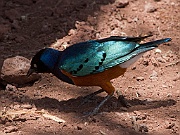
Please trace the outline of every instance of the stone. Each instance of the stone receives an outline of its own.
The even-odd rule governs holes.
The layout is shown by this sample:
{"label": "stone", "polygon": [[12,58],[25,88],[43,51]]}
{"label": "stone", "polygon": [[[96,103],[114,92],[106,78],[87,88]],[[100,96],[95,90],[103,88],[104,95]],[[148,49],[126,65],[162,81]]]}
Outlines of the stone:
{"label": "stone", "polygon": [[150,74],[150,79],[153,80],[157,80],[158,76],[158,74],[154,69],[151,75]]}
{"label": "stone", "polygon": [[139,125],[139,131],[144,133],[147,132],[148,132],[148,127],[145,125]]}
{"label": "stone", "polygon": [[129,6],[129,1],[127,0],[123,1],[125,0],[116,0],[117,6],[115,7],[120,8],[125,8],[128,4]]}
{"label": "stone", "polygon": [[17,90],[16,86],[10,85],[12,84],[7,84],[5,89],[8,91],[17,91]]}
{"label": "stone", "polygon": [[144,8],[147,13],[152,13],[156,11],[157,11],[157,9],[153,4],[149,3],[147,3],[147,5],[146,3]]}
{"label": "stone", "polygon": [[135,78],[137,79],[135,80],[139,81],[143,81],[144,79],[145,78],[140,76]]}
{"label": "stone", "polygon": [[8,126],[7,128],[6,126],[4,132],[7,133],[15,132],[18,131],[18,127],[14,126]]}
{"label": "stone", "polygon": [[32,109],[32,105],[28,104],[23,104],[22,106],[21,104],[21,108],[26,109]]}
{"label": "stone", "polygon": [[26,84],[26,83],[35,81],[39,79],[40,77],[40,75],[36,73],[35,73],[28,77],[26,74],[27,74],[28,70],[30,67],[30,60],[27,59],[27,58],[20,56],[15,56],[17,57],[6,58],[8,59],[4,60],[3,65],[1,71],[1,76],[0,76],[3,81],[7,82],[7,84],[18,85]]}

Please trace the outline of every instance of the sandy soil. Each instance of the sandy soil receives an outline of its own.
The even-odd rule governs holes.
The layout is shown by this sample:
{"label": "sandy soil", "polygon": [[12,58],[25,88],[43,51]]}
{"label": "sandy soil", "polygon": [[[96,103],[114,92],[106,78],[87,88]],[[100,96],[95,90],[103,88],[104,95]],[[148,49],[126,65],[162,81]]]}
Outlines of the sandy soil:
{"label": "sandy soil", "polygon": [[146,41],[168,37],[172,37],[172,41],[166,44],[162,45],[158,49],[148,52],[136,63],[130,67],[124,75],[112,81],[117,90],[121,91],[132,105],[130,108],[124,108],[118,101],[117,94],[105,104],[97,115],[88,118],[84,117],[84,113],[92,110],[103,98],[107,94],[103,93],[98,95],[88,103],[80,107],[79,106],[83,100],[83,96],[93,92],[99,89],[98,87],[77,87],[61,82],[57,78],[50,74],[42,74],[42,78],[34,83],[8,89],[1,85],[0,90],[0,134],[17,135],[46,135],[53,134],[64,135],[79,134],[86,135],[90,134],[103,135],[138,135],[142,134],[155,135],[180,135],[180,50],[179,42],[180,24],[180,1],[176,0],[129,0],[125,1],[117,0],[81,0],[77,1],[71,0],[23,0],[0,0],[0,67],[5,59],[9,57],[20,55],[30,59],[36,52],[44,47],[51,47],[62,50],[68,46],[81,41],[103,38],[115,35],[137,36],[151,33],[155,35]]}

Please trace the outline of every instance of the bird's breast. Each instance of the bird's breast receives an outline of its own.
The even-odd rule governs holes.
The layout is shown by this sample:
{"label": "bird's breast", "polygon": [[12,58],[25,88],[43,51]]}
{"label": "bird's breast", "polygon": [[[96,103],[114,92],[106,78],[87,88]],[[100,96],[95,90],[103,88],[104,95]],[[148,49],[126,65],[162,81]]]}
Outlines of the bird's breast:
{"label": "bird's breast", "polygon": [[64,74],[73,80],[74,84],[78,86],[101,86],[105,83],[108,82],[113,79],[119,77],[119,76],[124,74],[126,72],[126,68],[121,68],[118,64],[117,66],[110,68],[102,72],[94,74],[86,75],[87,76],[82,76],[76,77],[78,76],[73,76],[69,73],[63,70],[62,71],[63,75]]}

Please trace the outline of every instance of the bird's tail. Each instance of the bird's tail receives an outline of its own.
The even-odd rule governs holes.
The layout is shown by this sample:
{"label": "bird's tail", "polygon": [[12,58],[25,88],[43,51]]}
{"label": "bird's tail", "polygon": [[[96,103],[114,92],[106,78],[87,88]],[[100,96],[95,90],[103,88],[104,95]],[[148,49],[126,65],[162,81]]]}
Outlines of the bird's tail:
{"label": "bird's tail", "polygon": [[166,39],[162,39],[154,41],[148,42],[143,44],[139,44],[141,45],[137,48],[136,49],[135,51],[137,54],[151,50],[157,47],[159,47],[157,46],[163,43],[165,43],[171,41],[171,38],[164,38]]}
{"label": "bird's tail", "polygon": [[146,52],[155,48],[159,46],[157,45],[163,44],[161,43],[165,43],[171,41],[171,38],[164,38],[166,39],[162,39],[154,41],[152,41],[147,43],[141,44],[138,48],[134,48],[136,49],[134,50],[129,54],[124,57],[120,58],[122,59],[117,59],[120,61],[116,61],[123,64],[119,65],[123,68],[127,68],[128,67],[138,59]]}
{"label": "bird's tail", "polygon": [[144,48],[149,47],[156,47],[161,44],[164,43],[171,41],[171,38],[164,38],[166,39],[162,39],[154,41],[149,42],[142,44],[141,44],[139,48],[143,48],[146,47]]}

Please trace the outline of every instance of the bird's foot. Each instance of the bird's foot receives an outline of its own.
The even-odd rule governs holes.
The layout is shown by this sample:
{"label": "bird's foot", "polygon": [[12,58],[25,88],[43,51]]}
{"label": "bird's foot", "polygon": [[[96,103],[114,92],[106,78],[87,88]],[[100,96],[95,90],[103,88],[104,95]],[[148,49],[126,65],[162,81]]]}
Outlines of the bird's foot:
{"label": "bird's foot", "polygon": [[108,95],[103,99],[105,100],[101,101],[99,105],[95,108],[94,109],[93,111],[89,112],[85,115],[85,117],[92,116],[97,114],[101,106],[103,106],[106,101],[110,98],[111,98],[113,94],[112,95]]}
{"label": "bird's foot", "polygon": [[123,106],[128,108],[132,106],[122,94],[121,91],[118,91],[116,92],[118,96],[118,100]]}
{"label": "bird's foot", "polygon": [[100,108],[96,108],[90,112],[86,112],[84,116],[82,117],[87,117],[96,115],[98,113],[99,109]]}
{"label": "bird's foot", "polygon": [[101,89],[97,91],[88,95],[84,97],[83,98],[83,102],[77,107],[80,107],[85,104],[96,95],[105,91]]}

